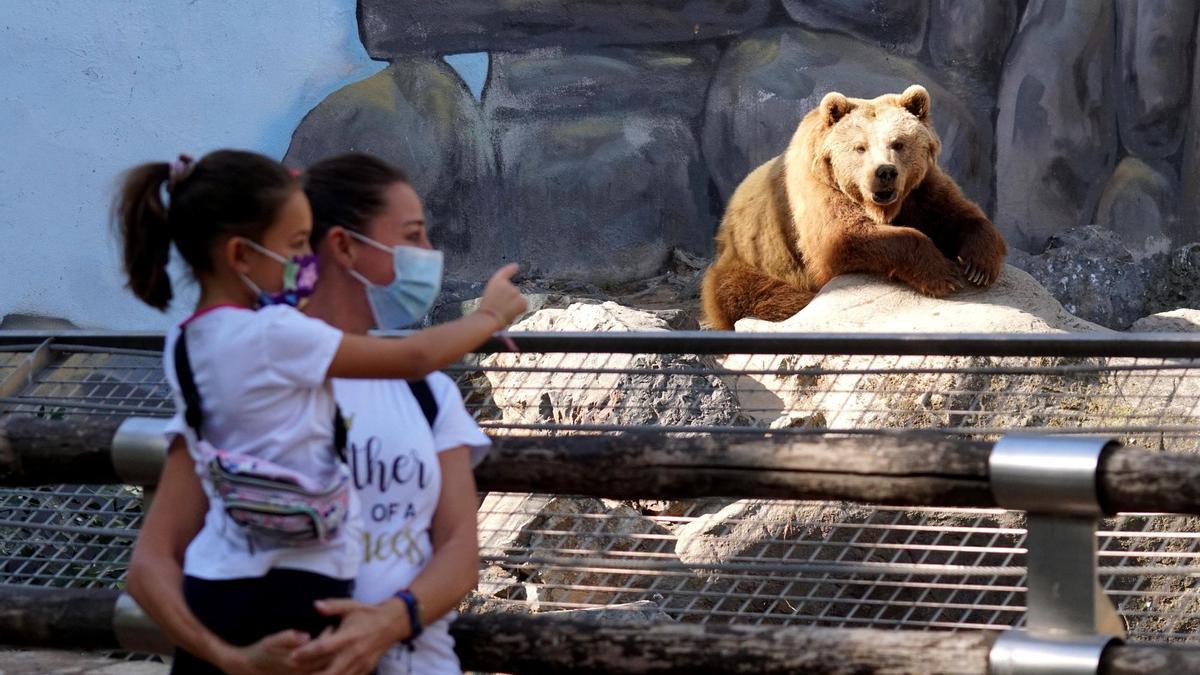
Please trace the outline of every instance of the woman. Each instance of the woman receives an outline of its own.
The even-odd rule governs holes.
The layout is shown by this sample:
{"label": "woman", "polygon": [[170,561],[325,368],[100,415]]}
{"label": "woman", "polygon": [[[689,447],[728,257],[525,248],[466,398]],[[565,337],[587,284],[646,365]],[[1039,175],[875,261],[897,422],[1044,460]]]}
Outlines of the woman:
{"label": "woman", "polygon": [[[234,674],[286,672],[357,673],[461,673],[448,630],[453,608],[477,582],[479,561],[476,528],[476,491],[471,471],[472,451],[485,448],[488,441],[466,412],[453,381],[437,373],[412,387],[401,381],[334,381],[335,395],[349,426],[348,456],[364,514],[364,558],[352,600],[318,601],[318,611],[341,618],[340,627],[313,640],[298,631],[284,631],[247,646],[229,645],[210,632],[192,615],[182,597],[180,562],[187,545],[201,525],[207,504],[188,454],[177,440],[169,452],[155,501],[147,515],[129,567],[128,591],[180,647]],[[437,294],[441,264],[433,264],[420,200],[401,172],[373,157],[351,153],[313,165],[305,176],[305,190],[313,210],[313,246],[320,256],[319,283],[305,311],[348,333],[364,333],[374,327],[396,328],[419,319]]]}

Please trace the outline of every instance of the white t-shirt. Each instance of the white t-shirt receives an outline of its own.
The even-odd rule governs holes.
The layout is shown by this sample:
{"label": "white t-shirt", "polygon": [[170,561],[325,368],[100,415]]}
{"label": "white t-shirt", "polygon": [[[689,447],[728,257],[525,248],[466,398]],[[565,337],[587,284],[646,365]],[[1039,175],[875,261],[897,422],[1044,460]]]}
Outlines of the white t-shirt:
{"label": "white t-shirt", "polygon": [[[408,587],[432,557],[431,524],[441,491],[440,452],[464,445],[472,447],[472,464],[482,459],[490,442],[466,411],[455,382],[440,372],[426,378],[439,409],[432,431],[407,383],[391,380],[334,380],[334,391],[348,425],[351,466],[363,513],[364,558],[355,585],[354,598],[365,603],[377,603]],[[417,674],[422,675],[462,674],[448,630],[454,612],[425,627],[412,650],[401,644],[389,651],[377,665],[379,675]]]}
{"label": "white t-shirt", "polygon": [[[343,336],[341,331],[287,306],[271,306],[256,311],[224,305],[197,314],[186,322],[188,355],[203,408],[203,438],[215,447],[266,459],[327,483],[337,474],[337,460],[332,445],[335,403],[326,374]],[[166,378],[172,388],[177,413],[168,426],[168,439],[181,433],[186,439],[209,503],[203,527],[185,551],[184,574],[214,580],[264,576],[271,568],[301,569],[341,580],[355,577],[362,554],[358,501],[352,498],[348,522],[336,540],[319,546],[267,546],[251,539],[225,513],[196,449],[194,433],[183,418],[184,404],[175,372],[174,351],[181,330],[177,327],[168,332],[163,357]]]}

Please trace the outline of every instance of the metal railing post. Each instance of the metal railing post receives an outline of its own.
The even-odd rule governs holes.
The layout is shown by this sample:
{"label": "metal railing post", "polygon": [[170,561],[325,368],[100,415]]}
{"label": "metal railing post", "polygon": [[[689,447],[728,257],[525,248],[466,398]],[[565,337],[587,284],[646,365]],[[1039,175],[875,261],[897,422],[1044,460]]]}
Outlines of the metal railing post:
{"label": "metal railing post", "polygon": [[1124,639],[1124,629],[1114,608],[1099,586],[1096,570],[1096,522],[1105,514],[1097,492],[1097,470],[1102,452],[1117,443],[1110,439],[1008,435],[996,443],[989,458],[990,486],[999,506],[1027,512],[1027,608],[1025,629],[1005,631],[994,644],[989,659],[992,675],[1097,674],[1102,653],[1109,644]]}

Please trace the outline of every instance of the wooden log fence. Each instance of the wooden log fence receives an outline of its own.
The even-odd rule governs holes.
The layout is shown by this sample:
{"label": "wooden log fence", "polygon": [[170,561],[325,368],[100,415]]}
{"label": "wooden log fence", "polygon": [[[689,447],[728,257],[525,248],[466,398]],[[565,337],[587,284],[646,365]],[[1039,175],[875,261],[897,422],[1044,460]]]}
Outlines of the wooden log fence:
{"label": "wooden log fence", "polygon": [[[476,480],[483,491],[534,492],[619,499],[681,499],[711,497],[834,500],[901,506],[996,507],[989,482],[988,463],[992,443],[921,434],[855,435],[842,437],[759,433],[682,436],[660,433],[626,433],[614,435],[497,438],[490,456],[476,469]],[[12,416],[0,426],[0,486],[32,486],[48,484],[152,483],[158,471],[144,471],[135,481],[121,471],[127,463],[112,443],[121,421],[66,421]],[[1102,455],[1097,481],[1102,504],[1108,512],[1164,512],[1200,515],[1200,457],[1113,446]]]}
{"label": "wooden log fence", "polygon": [[[996,634],[988,631],[930,632],[860,629],[661,623],[608,623],[551,613],[539,615],[484,614],[460,616],[451,629],[463,668],[488,672],[539,673],[682,675],[703,672],[766,675],[800,673],[835,675],[861,674],[904,675],[951,673],[962,675],[987,675],[989,653]],[[112,650],[129,649],[113,623],[120,591],[113,589],[48,589],[0,586],[0,634],[9,645],[40,648]],[[1114,645],[1104,651],[1099,672],[1104,675],[1200,673],[1200,650],[1150,644]]]}

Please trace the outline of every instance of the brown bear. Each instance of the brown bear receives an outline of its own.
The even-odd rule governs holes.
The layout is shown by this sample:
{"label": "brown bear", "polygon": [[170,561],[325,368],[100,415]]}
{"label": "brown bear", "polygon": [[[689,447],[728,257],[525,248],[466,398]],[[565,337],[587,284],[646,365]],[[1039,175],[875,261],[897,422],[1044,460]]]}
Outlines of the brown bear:
{"label": "brown bear", "polygon": [[742,316],[780,322],[801,310],[830,279],[845,273],[869,273],[900,281],[929,296],[942,297],[969,284],[988,287],[997,279],[1008,250],[1002,236],[985,215],[937,165],[940,141],[930,121],[930,97],[925,88],[914,84],[900,94],[886,94],[873,99],[854,99],[832,91],[802,119],[785,152],[757,168],[742,181],[731,198],[716,237],[717,256],[703,279],[702,301],[705,324],[726,331]]}

